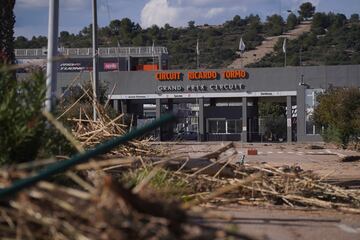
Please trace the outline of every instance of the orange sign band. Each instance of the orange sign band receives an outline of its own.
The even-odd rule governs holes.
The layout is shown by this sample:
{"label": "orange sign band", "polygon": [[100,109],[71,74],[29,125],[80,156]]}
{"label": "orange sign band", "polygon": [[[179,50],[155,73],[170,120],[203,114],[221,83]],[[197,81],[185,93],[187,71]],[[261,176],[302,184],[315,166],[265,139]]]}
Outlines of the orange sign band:
{"label": "orange sign band", "polygon": [[210,72],[188,72],[188,79],[191,80],[214,80],[216,79],[218,75],[217,72],[213,71],[208,71]]}
{"label": "orange sign band", "polygon": [[232,70],[230,71],[225,71],[224,74],[224,78],[227,79],[243,79],[247,78],[247,72],[242,70]]}
{"label": "orange sign band", "polygon": [[181,73],[179,72],[168,72],[170,73],[164,72],[166,73],[156,73],[156,79],[160,81],[177,81],[181,80]]}
{"label": "orange sign band", "polygon": [[[219,73],[215,71],[202,71],[198,72],[192,71],[187,72],[188,80],[214,80],[218,79],[219,75]],[[156,73],[155,78],[160,81],[178,81],[182,80],[183,76],[181,72],[160,72]],[[248,78],[248,72],[247,72],[243,70],[231,70],[227,71],[223,71],[223,78],[226,79],[244,79]]]}

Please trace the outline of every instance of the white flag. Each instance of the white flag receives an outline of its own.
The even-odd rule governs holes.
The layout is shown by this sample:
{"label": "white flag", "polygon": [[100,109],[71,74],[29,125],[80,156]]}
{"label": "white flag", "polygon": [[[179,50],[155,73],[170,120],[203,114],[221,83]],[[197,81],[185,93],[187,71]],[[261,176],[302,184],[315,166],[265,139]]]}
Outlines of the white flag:
{"label": "white flag", "polygon": [[199,39],[197,39],[196,51],[197,55],[200,55],[199,44]]}
{"label": "white flag", "polygon": [[286,53],[286,40],[288,39],[284,38],[283,45],[282,49],[283,47],[283,53]]}
{"label": "white flag", "polygon": [[243,41],[242,37],[241,37],[239,45],[239,49],[242,53],[244,51],[246,46],[245,45]]}

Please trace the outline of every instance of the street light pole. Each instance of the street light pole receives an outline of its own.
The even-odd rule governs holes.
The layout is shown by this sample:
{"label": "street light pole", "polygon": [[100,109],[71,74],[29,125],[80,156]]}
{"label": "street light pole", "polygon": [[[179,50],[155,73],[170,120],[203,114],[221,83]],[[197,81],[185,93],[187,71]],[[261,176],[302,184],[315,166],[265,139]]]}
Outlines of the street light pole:
{"label": "street light pole", "polygon": [[48,34],[48,39],[47,58],[47,62],[46,85],[46,89],[45,110],[49,112],[53,110],[55,103],[56,90],[57,80],[57,71],[55,59],[58,53],[58,48],[57,50],[58,45],[59,17],[59,0],[49,0],[49,11]]}
{"label": "street light pole", "polygon": [[98,70],[98,61],[97,40],[97,0],[93,0],[92,3],[93,16],[92,27],[92,40],[93,60],[93,120],[95,121],[97,120],[97,116],[96,107],[98,96],[98,75],[99,77]]}

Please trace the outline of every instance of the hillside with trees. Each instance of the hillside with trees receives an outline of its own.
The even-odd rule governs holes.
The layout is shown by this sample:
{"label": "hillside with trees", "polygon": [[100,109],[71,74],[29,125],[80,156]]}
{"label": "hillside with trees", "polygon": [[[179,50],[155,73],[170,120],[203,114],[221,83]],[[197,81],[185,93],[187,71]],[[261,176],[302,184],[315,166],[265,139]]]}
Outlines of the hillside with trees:
{"label": "hillside with trees", "polygon": [[[353,14],[349,20],[344,14],[324,13],[315,13],[315,7],[310,3],[304,3],[299,7],[298,14],[290,12],[285,21],[281,16],[276,14],[267,17],[263,22],[258,15],[250,15],[245,17],[235,16],[230,20],[220,25],[198,25],[193,21],[189,21],[187,27],[175,28],[166,23],[164,27],[154,26],[144,29],[138,24],[127,18],[113,20],[106,26],[99,28],[99,47],[151,46],[154,40],[155,46],[164,46],[168,48],[171,57],[170,62],[170,68],[175,69],[184,68],[196,68],[196,43],[199,38],[200,47],[200,68],[222,68],[227,66],[237,58],[240,37],[242,37],[246,45],[246,51],[256,48],[267,36],[278,36],[287,31],[295,28],[301,20],[307,20],[312,19],[312,31],[293,41],[288,41],[287,48],[288,65],[294,66],[303,65],[356,64],[360,63],[359,49],[360,29],[359,14]],[[60,32],[60,47],[75,48],[91,47],[91,24],[75,34],[64,31]],[[282,51],[282,41],[278,41],[273,54],[267,56],[257,63],[250,65],[252,67],[267,67],[284,66],[284,55]],[[15,48],[44,48],[47,44],[47,38],[43,36],[34,37],[30,39],[20,36],[15,39]]]}
{"label": "hillside with trees", "polygon": [[[203,68],[218,68],[227,66],[237,57],[236,52],[238,48],[241,36],[246,44],[247,51],[253,49],[260,44],[265,36],[274,36],[282,34],[286,30],[292,29],[298,24],[299,20],[295,14],[290,14],[286,21],[279,15],[268,16],[264,22],[258,15],[251,15],[245,17],[235,16],[231,20],[219,25],[196,25],[194,21],[189,21],[187,27],[179,28],[175,28],[166,23],[164,27],[159,27],[155,25],[149,28],[142,29],[140,25],[127,18],[114,20],[110,22],[108,26],[99,28],[99,47],[130,46],[151,46],[154,40],[156,46],[164,46],[168,48],[171,56],[170,64],[171,68],[196,68],[196,44],[198,38],[200,43],[200,66]],[[70,33],[65,31],[60,32],[60,47],[75,48],[80,47],[91,47],[91,25],[85,27],[77,34]],[[18,36],[15,41],[15,48],[41,48],[46,46],[47,40],[44,36],[35,36],[31,39],[27,39],[22,36]]]}
{"label": "hillside with trees", "polygon": [[[219,26],[212,26],[206,25],[200,26],[196,26],[194,21],[190,21],[187,27],[181,28],[176,28],[172,27],[168,24],[160,28],[155,25],[146,29],[142,29],[139,24],[133,22],[127,18],[120,20],[112,20],[108,26],[99,28],[99,47],[130,46],[152,46],[153,40],[156,46],[164,46],[168,48],[171,56],[170,65],[174,68],[194,68],[196,65],[196,45],[197,39],[199,39],[201,52],[200,61],[201,67],[208,68],[214,68],[224,66],[231,62],[236,56],[236,51],[238,47],[240,36],[247,42],[247,48],[250,49],[255,47],[261,43],[263,33],[272,34],[271,30],[267,30],[265,24],[261,20],[259,16],[251,15],[243,19],[237,15],[231,20]],[[74,34],[64,31],[60,33],[60,46],[69,48],[86,47],[91,47],[91,25],[82,29],[78,34]],[[42,36],[34,37],[29,40],[24,37],[20,36],[16,38],[15,45],[16,48],[41,48],[46,46],[47,41],[46,37]]]}
{"label": "hillside with trees", "polygon": [[[352,14],[348,20],[344,14],[326,13],[315,13],[312,20],[311,32],[304,34],[297,39],[289,41],[288,40],[286,45],[287,61],[287,66],[301,66],[328,65],[353,64],[360,64],[360,27],[359,14]],[[275,47],[275,51],[274,53],[263,58],[260,62],[248,66],[250,67],[279,67],[284,66],[285,56],[283,49],[283,39],[280,39]]]}

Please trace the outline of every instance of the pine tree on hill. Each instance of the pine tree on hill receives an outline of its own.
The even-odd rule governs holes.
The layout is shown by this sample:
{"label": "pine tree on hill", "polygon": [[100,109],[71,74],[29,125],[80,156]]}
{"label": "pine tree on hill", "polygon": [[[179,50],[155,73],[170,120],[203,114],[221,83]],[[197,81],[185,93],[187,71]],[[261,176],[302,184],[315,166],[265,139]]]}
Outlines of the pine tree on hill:
{"label": "pine tree on hill", "polygon": [[298,12],[301,18],[307,20],[313,17],[314,14],[316,9],[315,6],[313,6],[311,2],[305,2],[307,3],[303,3],[300,7],[300,10]]}

